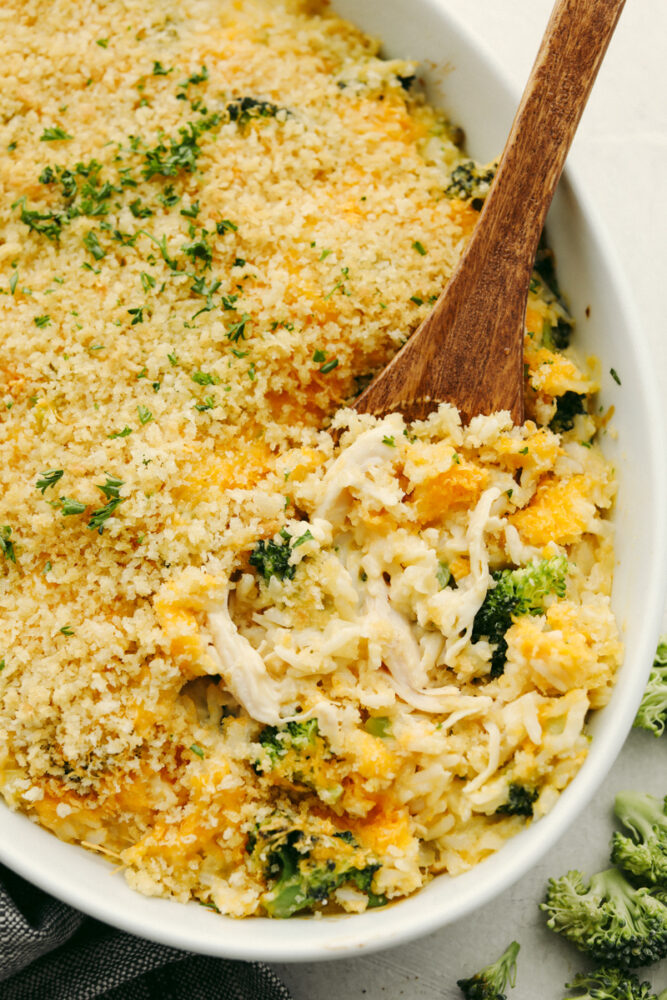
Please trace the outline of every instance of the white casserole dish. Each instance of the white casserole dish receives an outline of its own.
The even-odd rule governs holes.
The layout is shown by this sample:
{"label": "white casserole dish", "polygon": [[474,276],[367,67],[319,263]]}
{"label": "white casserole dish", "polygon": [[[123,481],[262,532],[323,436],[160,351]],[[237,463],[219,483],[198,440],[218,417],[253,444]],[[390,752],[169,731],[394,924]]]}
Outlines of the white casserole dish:
{"label": "white casserole dish", "polygon": [[[662,615],[667,567],[666,501],[661,411],[645,345],[607,239],[583,202],[571,177],[561,184],[549,219],[549,239],[557,254],[560,280],[578,322],[576,343],[582,355],[594,353],[602,360],[602,404],[615,406],[614,426],[619,438],[607,437],[604,448],[619,470],[620,488],[616,511],[618,566],[612,599],[626,645],[625,661],[610,705],[593,720],[591,750],[584,767],[549,815],[506,844],[498,854],[459,878],[438,877],[416,896],[362,915],[281,921],[260,918],[238,921],[215,915],[203,908],[138,896],[104,860],[57,839],[22,816],[0,807],[0,860],[36,884],[87,913],[131,932],[192,951],[235,958],[286,961],[328,959],[392,946],[428,932],[470,913],[518,879],[550,848],[592,796],[622,747],[644,687]],[[450,19],[439,0],[334,0],[333,8],[385,42],[386,55],[421,60],[430,96],[465,127],[469,153],[486,161],[501,150],[518,98],[484,51]],[[608,375],[612,367],[622,375],[621,388]]]}

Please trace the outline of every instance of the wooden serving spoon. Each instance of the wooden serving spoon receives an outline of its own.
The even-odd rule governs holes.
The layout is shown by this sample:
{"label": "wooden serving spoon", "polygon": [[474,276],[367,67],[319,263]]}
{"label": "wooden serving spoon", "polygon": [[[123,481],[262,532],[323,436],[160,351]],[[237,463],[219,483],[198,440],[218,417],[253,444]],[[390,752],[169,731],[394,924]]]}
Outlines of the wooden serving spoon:
{"label": "wooden serving spoon", "polygon": [[527,295],[538,244],[548,209],[579,121],[625,0],[557,0],[510,132],[492,187],[468,246],[433,310],[386,368],[374,380],[353,404],[356,411],[379,415],[399,410],[408,420],[422,419],[443,400],[456,404],[466,425],[474,415],[508,409],[515,423],[523,423],[523,344]]}

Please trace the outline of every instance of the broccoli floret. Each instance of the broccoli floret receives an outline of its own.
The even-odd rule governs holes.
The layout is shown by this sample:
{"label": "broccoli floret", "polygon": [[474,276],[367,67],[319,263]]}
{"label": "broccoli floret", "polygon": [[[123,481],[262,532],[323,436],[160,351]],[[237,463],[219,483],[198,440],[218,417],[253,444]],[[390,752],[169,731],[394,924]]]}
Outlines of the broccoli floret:
{"label": "broccoli floret", "polygon": [[326,804],[331,805],[339,800],[344,790],[335,766],[336,761],[330,750],[328,743],[320,733],[316,718],[303,721],[292,721],[281,727],[267,726],[260,732],[258,739],[263,751],[252,765],[257,774],[272,774],[279,784],[286,782],[311,789]]}
{"label": "broccoli floret", "polygon": [[452,172],[449,185],[445,190],[445,195],[451,199],[460,199],[464,200],[476,198],[484,198],[488,193],[495,174],[497,164],[493,162],[487,166],[481,166],[473,160],[468,160],[458,165]]}
{"label": "broccoli floret", "polygon": [[557,316],[556,325],[546,324],[543,328],[543,342],[548,348],[562,350],[568,347],[572,331],[574,326],[574,322],[561,295],[556,276],[554,255],[552,250],[542,241],[536,256],[531,284],[531,291],[540,291],[543,300],[552,307]]}
{"label": "broccoli floret", "polygon": [[572,983],[565,984],[567,989],[578,991],[570,1000],[658,1000],[648,982],[640,983],[636,976],[622,969],[614,967],[604,967],[590,972],[577,974]]}
{"label": "broccoli floret", "polygon": [[292,551],[292,538],[284,527],[279,533],[280,541],[274,539],[258,541],[249,557],[249,563],[258,570],[267,584],[273,575],[280,580],[291,579],[295,576],[296,567],[289,562]]}
{"label": "broccoli floret", "polygon": [[556,433],[562,433],[573,428],[576,415],[582,414],[586,413],[586,396],[572,391],[568,391],[556,398],[556,411],[549,424],[549,428]]}
{"label": "broccoli floret", "polygon": [[536,561],[526,567],[513,570],[496,571],[492,575],[496,585],[489,589],[483,603],[474,619],[471,638],[474,644],[485,637],[495,648],[492,655],[490,677],[495,678],[503,674],[507,650],[505,635],[512,623],[514,617],[529,614],[538,616],[544,609],[544,598],[550,593],[562,598],[565,594],[568,565],[565,557],[557,556],[547,560]]}
{"label": "broccoli floret", "polygon": [[550,350],[565,350],[569,345],[574,322],[570,317],[559,316],[555,324],[545,320],[542,329],[542,344]]}
{"label": "broccoli floret", "polygon": [[496,809],[496,814],[505,815],[514,815],[533,816],[533,805],[539,794],[538,790],[515,783],[510,783],[508,791],[508,801]]}
{"label": "broccoli floret", "polygon": [[540,907],[548,914],[547,925],[598,960],[622,967],[642,966],[667,956],[667,907],[645,888],[635,889],[616,868],[593,875],[588,884],[580,872],[571,870],[567,875],[549,881],[546,900]]}
{"label": "broccoli floret", "polygon": [[312,718],[303,722],[297,721],[292,721],[281,727],[267,725],[259,734],[258,741],[264,748],[269,758],[271,766],[275,766],[288,752],[290,748],[302,749],[315,746],[319,732],[317,719]]}
{"label": "broccoli floret", "polygon": [[367,895],[369,906],[383,905],[386,901],[385,897],[374,893],[371,888],[373,877],[381,865],[369,858],[349,830],[332,836],[308,834],[295,826],[288,816],[277,812],[265,822],[258,824],[248,840],[247,849],[255,866],[263,871],[272,888],[262,895],[262,903],[268,917],[285,918],[304,910],[310,910],[318,904],[326,904],[335,890],[344,885],[351,885]]}
{"label": "broccoli floret", "polygon": [[457,984],[461,990],[466,1000],[507,1000],[504,991],[508,984],[514,987],[516,980],[516,959],[521,946],[516,942],[512,942],[496,962],[483,969],[471,978],[458,980]]}
{"label": "broccoli floret", "polygon": [[636,876],[646,883],[664,885],[667,881],[667,798],[660,800],[650,795],[628,791],[617,795],[615,801],[615,814],[625,828],[630,832],[630,837],[616,832],[612,840],[612,861],[620,867]]}
{"label": "broccoli floret", "polygon": [[281,109],[274,103],[249,97],[244,97],[235,100],[227,104],[226,109],[226,114],[230,122],[236,122],[239,126],[244,127],[249,123],[251,119],[262,118],[274,118]]}
{"label": "broccoli floret", "polygon": [[667,720],[667,637],[663,637],[658,646],[646,689],[636,717],[634,723],[635,727],[642,728],[653,732],[655,736],[660,736],[664,731]]}

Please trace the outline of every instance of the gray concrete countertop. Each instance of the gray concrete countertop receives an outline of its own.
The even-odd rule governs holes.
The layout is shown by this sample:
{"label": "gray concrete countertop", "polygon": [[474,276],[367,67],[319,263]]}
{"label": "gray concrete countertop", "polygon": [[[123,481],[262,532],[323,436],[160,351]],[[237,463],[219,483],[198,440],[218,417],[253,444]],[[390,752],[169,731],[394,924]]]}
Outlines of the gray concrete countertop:
{"label": "gray concrete countertop", "polygon": [[[538,908],[547,878],[575,867],[591,872],[607,866],[613,794],[629,786],[663,795],[667,792],[667,735],[658,741],[649,733],[633,731],[608,778],[588,809],[539,866],[479,912],[422,940],[375,955],[332,962],[273,966],[298,1000],[462,1000],[455,981],[494,959],[514,937],[521,943],[517,984],[507,1000],[562,1000],[565,982],[586,965],[584,958],[546,929]],[[667,281],[667,52],[667,3],[663,0],[630,0],[624,12],[584,116],[571,155],[588,195],[605,223],[630,282],[663,388],[667,397],[667,339],[665,328],[664,288]],[[519,87],[525,82],[551,7],[551,0],[442,0],[449,9],[493,49]],[[667,960],[646,971],[657,992],[667,987]]]}

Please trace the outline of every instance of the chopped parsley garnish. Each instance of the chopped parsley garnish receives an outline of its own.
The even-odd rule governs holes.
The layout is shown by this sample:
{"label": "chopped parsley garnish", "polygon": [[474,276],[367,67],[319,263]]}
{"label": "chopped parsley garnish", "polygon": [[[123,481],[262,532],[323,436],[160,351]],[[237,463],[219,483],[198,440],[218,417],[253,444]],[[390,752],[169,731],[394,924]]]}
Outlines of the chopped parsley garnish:
{"label": "chopped parsley garnish", "polygon": [[237,343],[241,339],[245,339],[245,329],[246,325],[250,320],[250,314],[244,313],[239,321],[228,328],[226,332],[227,338],[232,342]]}
{"label": "chopped parsley garnish", "polygon": [[10,293],[13,297],[18,283],[18,272],[14,272],[10,277],[9,281],[9,285]]}
{"label": "chopped parsley garnish", "polygon": [[181,196],[175,193],[173,185],[166,185],[162,194],[158,196],[158,200],[167,207],[171,207],[180,201]]}
{"label": "chopped parsley garnish", "polygon": [[34,318],[34,324],[39,328],[43,328],[51,324],[51,319],[49,315],[42,315]]}
{"label": "chopped parsley garnish", "polygon": [[111,433],[108,437],[110,439],[124,438],[128,436],[132,433],[132,429],[126,425],[121,431]]}
{"label": "chopped parsley garnish", "polygon": [[92,530],[97,530],[98,534],[102,535],[106,523],[113,514],[120,504],[124,502],[126,498],[121,498],[119,494],[120,489],[124,484],[120,478],[111,476],[107,472],[105,484],[96,486],[108,500],[108,503],[101,508],[93,512],[87,527]]}
{"label": "chopped parsley garnish", "polygon": [[16,557],[13,543],[11,540],[12,528],[6,524],[0,530],[0,550],[6,560],[16,563]]}
{"label": "chopped parsley garnish", "polygon": [[137,325],[144,322],[143,307],[134,307],[127,310],[129,314],[133,317],[130,325]]}
{"label": "chopped parsley garnish", "polygon": [[141,198],[136,198],[130,203],[129,207],[132,214],[135,218],[146,218],[152,216],[154,213],[152,209],[148,206],[143,204]]}
{"label": "chopped parsley garnish", "polygon": [[195,404],[195,409],[199,412],[204,412],[215,408],[216,404],[214,398],[210,396],[207,396],[202,403]]}
{"label": "chopped parsley garnish", "polygon": [[64,625],[59,630],[64,636],[69,637],[73,636],[75,633],[73,628],[69,625]]}
{"label": "chopped parsley garnish", "polygon": [[303,544],[308,540],[312,540],[314,536],[312,534],[308,528],[300,537],[293,541],[292,548],[296,548]]}
{"label": "chopped parsley garnish", "polygon": [[322,365],[319,369],[320,373],[327,374],[334,370],[339,364],[339,359],[335,358]]}
{"label": "chopped parsley garnish", "polygon": [[216,225],[216,230],[218,234],[222,235],[227,232],[235,232],[238,230],[238,226],[229,220],[228,219],[224,219],[219,221]]}
{"label": "chopped parsley garnish", "polygon": [[163,139],[152,149],[146,150],[144,157],[143,175],[145,180],[149,180],[156,176],[170,177],[175,176],[182,171],[193,172],[196,166],[197,157],[202,153],[197,141],[200,135],[216,126],[220,122],[219,114],[214,114],[197,122],[190,122],[179,129],[179,138],[172,137],[168,139],[168,146]]}
{"label": "chopped parsley garnish", "polygon": [[179,365],[179,361],[177,355],[174,353],[168,353],[167,355],[170,365],[174,367]]}
{"label": "chopped parsley garnish", "polygon": [[146,230],[140,230],[139,232],[146,236],[157,245],[160,251],[161,257],[173,272],[178,272],[179,270],[177,262],[172,258],[170,257],[167,246],[167,240],[166,235],[163,235],[161,239],[158,239]]}
{"label": "chopped parsley garnish", "polygon": [[196,744],[192,744],[189,749],[198,756],[203,759],[205,756],[205,751],[200,746]]}
{"label": "chopped parsley garnish", "polygon": [[420,297],[415,295],[410,297],[410,301],[414,303],[414,304],[418,306],[422,306],[424,300]]}
{"label": "chopped parsley garnish", "polygon": [[196,267],[197,262],[202,262],[204,269],[210,269],[213,258],[213,254],[212,249],[206,238],[207,234],[206,230],[202,230],[200,238],[188,244],[184,244],[181,248],[182,252],[189,258]]}
{"label": "chopped parsley garnish", "polygon": [[143,289],[146,293],[156,285],[156,280],[153,276],[146,272],[141,272],[141,281]]}
{"label": "chopped parsley garnish", "polygon": [[211,311],[217,307],[213,302],[213,296],[221,285],[221,281],[215,278],[207,288],[204,276],[199,276],[193,280],[190,290],[196,294],[206,297],[206,304],[199,309],[192,317],[194,319],[202,313]]}
{"label": "chopped parsley garnish", "polygon": [[199,213],[200,209],[200,205],[198,200],[190,205],[190,207],[179,210],[181,215],[187,218],[196,218]]}
{"label": "chopped parsley garnish", "polygon": [[69,497],[61,496],[58,502],[63,516],[69,516],[81,514],[86,510],[86,504]]}
{"label": "chopped parsley garnish", "polygon": [[159,61],[154,61],[153,66],[152,75],[157,76],[164,76],[168,75],[173,72],[173,68],[165,69]]}
{"label": "chopped parsley garnish", "polygon": [[192,381],[200,385],[215,385],[220,383],[220,379],[216,374],[199,371],[195,371],[191,376]]}
{"label": "chopped parsley garnish", "polygon": [[46,128],[40,137],[40,141],[59,141],[72,140],[73,136],[68,134],[59,126],[53,126],[55,127]]}
{"label": "chopped parsley garnish", "polygon": [[415,241],[412,245],[413,249],[415,249],[421,256],[425,256],[427,252],[423,245],[420,241]]}
{"label": "chopped parsley garnish", "polygon": [[312,359],[314,363],[320,364],[326,361],[326,352],[320,349],[315,349]]}
{"label": "chopped parsley garnish", "polygon": [[84,236],[83,241],[84,245],[96,260],[100,260],[105,257],[106,252],[100,245],[98,237],[94,230],[91,230]]}
{"label": "chopped parsley garnish", "polygon": [[104,485],[98,485],[97,487],[107,499],[120,499],[119,491],[124,484],[120,478],[111,476],[107,473],[106,476],[106,481]]}
{"label": "chopped parsley garnish", "polygon": [[202,65],[200,73],[195,73],[188,77],[186,83],[196,85],[204,82],[208,80],[209,76],[207,68],[205,65]]}
{"label": "chopped parsley garnish", "polygon": [[29,210],[25,208],[25,198],[22,198],[11,207],[15,207],[19,204],[22,204],[20,219],[29,229],[40,234],[44,235],[48,238],[55,241],[59,239],[64,223],[69,221],[65,213],[56,211],[40,212],[36,210]]}
{"label": "chopped parsley garnish", "polygon": [[394,436],[384,435],[382,441],[382,443],[390,447],[396,447],[396,444]]}
{"label": "chopped parsley garnish", "polygon": [[610,368],[610,375],[619,386],[621,385],[621,380],[618,374],[614,368]]}
{"label": "chopped parsley garnish", "polygon": [[141,424],[144,425],[151,421],[154,418],[151,412],[148,408],[141,404],[138,404],[137,408],[139,419]]}
{"label": "chopped parsley garnish", "polygon": [[45,495],[45,491],[49,488],[54,487],[64,475],[64,471],[61,469],[52,469],[41,473],[35,485],[37,489],[41,491],[42,495]]}
{"label": "chopped parsley garnish", "polygon": [[234,305],[239,298],[239,294],[231,294],[229,295],[223,295],[221,300],[222,302],[223,310],[230,311],[234,309]]}

